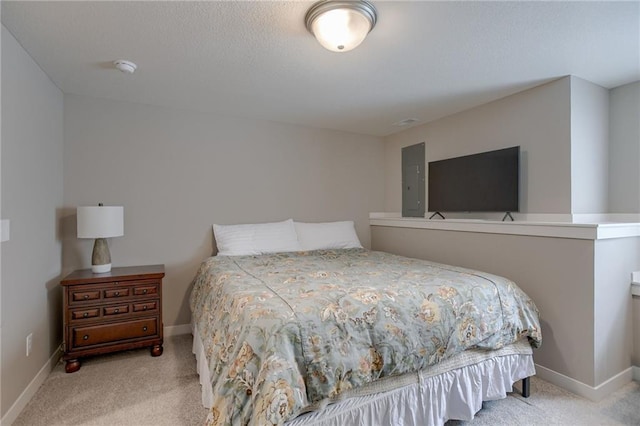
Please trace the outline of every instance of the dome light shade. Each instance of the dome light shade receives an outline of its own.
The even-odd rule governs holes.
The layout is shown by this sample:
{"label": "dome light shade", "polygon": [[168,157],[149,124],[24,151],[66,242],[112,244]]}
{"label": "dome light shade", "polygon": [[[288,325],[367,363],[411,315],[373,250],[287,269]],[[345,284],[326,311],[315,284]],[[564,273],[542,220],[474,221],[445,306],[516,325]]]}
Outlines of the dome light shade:
{"label": "dome light shade", "polygon": [[361,44],[377,22],[377,13],[375,7],[370,2],[362,0],[358,1],[340,1],[326,0],[315,3],[307,13],[305,19],[306,27],[316,38],[321,45],[330,51],[339,52],[349,51]]}

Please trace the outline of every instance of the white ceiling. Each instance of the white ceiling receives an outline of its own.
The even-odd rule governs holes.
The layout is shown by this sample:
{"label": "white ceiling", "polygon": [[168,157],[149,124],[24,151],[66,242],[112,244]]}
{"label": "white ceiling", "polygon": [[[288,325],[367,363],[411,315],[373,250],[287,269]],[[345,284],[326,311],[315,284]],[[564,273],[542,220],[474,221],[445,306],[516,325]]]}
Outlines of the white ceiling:
{"label": "white ceiling", "polygon": [[[608,88],[640,80],[640,2],[413,2],[373,0],[378,12],[378,24],[361,46],[348,53],[334,53],[323,49],[305,29],[303,17],[312,3],[304,1],[116,2],[45,2],[2,1],[2,22],[63,92],[262,119],[382,136],[404,130],[393,123],[413,117],[423,123],[571,74]],[[112,68],[111,61],[123,58],[138,63],[138,72],[128,76]]]}

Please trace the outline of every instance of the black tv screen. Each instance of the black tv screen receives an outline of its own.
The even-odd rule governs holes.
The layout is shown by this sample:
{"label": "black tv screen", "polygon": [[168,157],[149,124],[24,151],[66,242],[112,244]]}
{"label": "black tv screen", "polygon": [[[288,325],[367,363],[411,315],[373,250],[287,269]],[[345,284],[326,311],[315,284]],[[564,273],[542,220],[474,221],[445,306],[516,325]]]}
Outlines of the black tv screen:
{"label": "black tv screen", "polygon": [[428,210],[433,212],[519,212],[519,168],[520,146],[509,148],[431,162],[428,163]]}

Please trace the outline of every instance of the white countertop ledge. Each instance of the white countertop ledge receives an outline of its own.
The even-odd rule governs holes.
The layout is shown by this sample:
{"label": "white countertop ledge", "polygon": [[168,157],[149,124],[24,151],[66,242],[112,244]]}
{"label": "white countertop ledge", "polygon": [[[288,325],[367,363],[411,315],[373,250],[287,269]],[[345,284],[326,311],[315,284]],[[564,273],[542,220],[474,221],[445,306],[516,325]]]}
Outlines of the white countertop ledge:
{"label": "white countertop ledge", "polygon": [[463,232],[470,232],[504,234],[577,239],[598,240],[618,238],[640,237],[640,222],[606,222],[592,223],[552,221],[526,220],[507,221],[475,219],[431,219],[423,218],[403,217],[398,213],[370,213],[370,225],[375,226],[443,230]]}

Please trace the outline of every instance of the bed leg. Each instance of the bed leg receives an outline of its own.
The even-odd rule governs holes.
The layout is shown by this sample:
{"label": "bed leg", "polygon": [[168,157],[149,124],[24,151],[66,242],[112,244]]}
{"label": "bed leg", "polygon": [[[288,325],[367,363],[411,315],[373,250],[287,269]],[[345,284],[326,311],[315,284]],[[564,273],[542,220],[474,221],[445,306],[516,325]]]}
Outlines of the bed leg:
{"label": "bed leg", "polygon": [[527,378],[522,379],[522,389],[521,393],[524,398],[528,398],[530,395],[530,377],[525,377]]}

